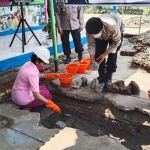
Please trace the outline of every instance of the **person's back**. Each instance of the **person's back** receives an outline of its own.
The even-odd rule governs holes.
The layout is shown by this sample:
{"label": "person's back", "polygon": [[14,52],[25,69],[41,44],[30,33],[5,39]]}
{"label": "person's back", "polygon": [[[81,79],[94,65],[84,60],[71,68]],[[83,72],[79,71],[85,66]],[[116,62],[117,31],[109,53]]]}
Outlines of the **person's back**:
{"label": "person's back", "polygon": [[[32,101],[33,99],[34,101],[34,97],[32,91],[37,91],[38,93],[39,89],[38,90],[39,86],[39,72],[35,65],[31,62],[28,62],[24,64],[19,71],[14,84],[12,88],[12,100],[19,105],[25,105]],[[36,85],[32,83],[37,83],[37,85]],[[31,82],[31,81],[35,81],[36,82]]]}
{"label": "person's back", "polygon": [[101,14],[99,17],[103,22],[113,26],[116,26],[117,23],[118,27],[120,27],[121,32],[124,32],[124,26],[123,21],[118,15],[114,14]]}

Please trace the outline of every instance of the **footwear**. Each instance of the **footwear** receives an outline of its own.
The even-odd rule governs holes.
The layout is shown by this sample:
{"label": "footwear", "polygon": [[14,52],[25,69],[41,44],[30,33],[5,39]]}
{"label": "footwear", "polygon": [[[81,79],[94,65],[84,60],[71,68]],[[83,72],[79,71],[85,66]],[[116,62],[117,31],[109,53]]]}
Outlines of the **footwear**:
{"label": "footwear", "polygon": [[82,59],[82,53],[78,53],[78,61],[81,61]]}
{"label": "footwear", "polygon": [[68,58],[65,60],[64,61],[65,64],[68,64],[72,61],[70,60],[72,59]]}
{"label": "footwear", "polygon": [[105,76],[104,75],[102,76],[97,77],[97,79],[99,82],[100,83],[105,83]]}
{"label": "footwear", "polygon": [[112,83],[112,80],[108,78],[106,79],[105,80],[105,84]]}
{"label": "footwear", "polygon": [[111,72],[107,72],[105,78],[105,84],[110,83],[112,83],[112,77],[113,73]]}

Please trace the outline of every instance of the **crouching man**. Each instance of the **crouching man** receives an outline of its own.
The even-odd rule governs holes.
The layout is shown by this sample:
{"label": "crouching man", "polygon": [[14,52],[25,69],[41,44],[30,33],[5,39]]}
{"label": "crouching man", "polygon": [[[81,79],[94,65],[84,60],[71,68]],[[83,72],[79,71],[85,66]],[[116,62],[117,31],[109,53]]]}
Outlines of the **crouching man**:
{"label": "crouching man", "polygon": [[[124,25],[122,19],[118,16],[114,14],[103,14],[98,17],[93,17],[88,20],[85,27],[86,28],[88,45],[88,50],[90,55],[91,61],[91,63],[95,63],[93,62],[96,61],[100,64],[99,65],[98,71],[99,75],[97,78],[99,80],[99,84],[100,83],[104,82],[105,84],[113,82],[112,81],[112,76],[115,71],[116,73],[117,63],[117,53],[120,49],[122,43],[123,37]],[[107,59],[106,61],[106,56],[108,56]]]}

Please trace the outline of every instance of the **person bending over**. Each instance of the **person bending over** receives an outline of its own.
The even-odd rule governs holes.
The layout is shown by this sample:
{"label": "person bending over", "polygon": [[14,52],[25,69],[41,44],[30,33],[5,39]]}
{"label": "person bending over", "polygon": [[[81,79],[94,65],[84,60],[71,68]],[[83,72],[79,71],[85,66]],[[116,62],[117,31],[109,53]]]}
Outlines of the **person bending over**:
{"label": "person bending over", "polygon": [[[99,83],[104,82],[105,84],[110,83],[111,83],[113,73],[116,72],[117,64],[117,53],[120,49],[122,43],[123,37],[124,25],[122,19],[118,16],[114,14],[103,14],[98,17],[93,17],[88,20],[85,27],[86,28],[88,45],[88,50],[90,55],[91,61],[93,64],[95,60],[96,61],[100,64],[99,65],[98,71],[99,75],[97,78],[99,81]],[[106,57],[107,55],[107,59],[106,61]]]}

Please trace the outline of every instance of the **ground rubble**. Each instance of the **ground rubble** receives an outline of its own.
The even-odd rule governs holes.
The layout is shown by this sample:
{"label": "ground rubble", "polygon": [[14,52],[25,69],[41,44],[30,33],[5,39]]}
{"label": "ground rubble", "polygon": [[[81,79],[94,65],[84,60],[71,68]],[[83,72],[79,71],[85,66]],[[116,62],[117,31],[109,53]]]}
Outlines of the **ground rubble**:
{"label": "ground rubble", "polygon": [[[92,90],[89,86],[85,87],[81,87],[81,89],[74,89],[68,88],[66,89],[61,87],[60,82],[56,79],[47,83],[45,82],[52,92],[54,96],[54,100],[55,98],[59,104],[65,106],[69,107],[68,105],[74,109],[78,109],[82,110],[83,108],[90,112],[97,113],[107,118],[114,119],[122,120],[124,122],[128,122],[139,125],[143,126],[150,126],[150,109],[149,111],[150,105],[150,101],[144,100],[142,99],[144,98],[135,97],[134,95],[130,96],[119,94],[107,92],[107,91],[102,93],[98,93]],[[131,114],[135,114],[135,111],[138,115],[134,118]],[[78,77],[76,75],[75,79],[83,75],[78,75]],[[107,109],[109,109],[108,113],[106,113]],[[115,111],[115,115],[113,109],[117,109]],[[145,120],[146,121],[148,122],[144,124]],[[118,113],[121,112],[123,113]]]}
{"label": "ground rubble", "polygon": [[[1,150],[10,150],[8,149],[14,150],[18,149],[25,150],[33,150],[37,149],[42,150],[61,150],[65,149],[72,150],[80,149],[85,150],[89,149],[99,150],[99,146],[103,150],[121,150],[119,149],[127,150],[127,148],[122,145],[116,140],[111,138],[106,135],[95,137],[91,136],[84,132],[74,128],[67,127],[63,129],[48,129],[40,125],[39,124],[39,113],[32,113],[25,110],[19,110],[15,108],[13,108],[11,104],[6,103],[0,105],[0,136],[0,140]],[[49,109],[48,113],[50,116],[53,112],[53,111]]]}
{"label": "ground rubble", "polygon": [[149,35],[150,31],[150,30],[149,30],[145,32],[140,34],[141,35],[137,35],[132,37],[128,39],[130,43],[134,44],[133,45],[132,47],[133,51],[135,49],[138,53],[134,56],[132,61],[131,66],[134,67],[138,68],[139,67],[149,72],[150,68],[150,46],[149,48],[150,44],[149,38],[150,34]]}
{"label": "ground rubble", "polygon": [[[128,131],[135,135],[139,135],[144,136],[142,143],[148,144],[149,142],[148,138],[150,133],[149,129],[150,123],[150,101],[144,97],[142,97],[143,92],[142,89],[139,95],[127,95],[112,93],[105,91],[101,93],[96,92],[90,88],[90,84],[93,78],[97,77],[97,71],[88,70],[83,74],[79,74],[75,75],[74,80],[78,78],[86,77],[88,80],[88,86],[83,86],[79,89],[67,88],[62,88],[58,79],[48,80],[41,80],[41,83],[45,84],[52,93],[54,102],[59,105],[62,110],[62,114],[71,114],[78,117],[82,120],[89,121],[101,127],[104,126],[108,129],[110,133],[114,131],[118,132],[123,131]],[[1,132],[2,142],[6,142],[3,138],[5,135],[14,134],[14,132],[24,135],[31,138],[32,143],[37,143],[34,146],[38,148],[42,145],[46,147],[48,142],[48,145],[53,145],[53,140],[57,139],[57,133],[62,132],[67,132],[67,136],[72,132],[81,132],[73,128],[67,128],[64,130],[43,129],[42,123],[53,113],[48,111],[46,116],[45,113],[48,110],[44,110],[40,112],[40,119],[39,114],[35,113],[29,113],[25,111],[17,110],[11,107],[7,103],[11,102],[10,93],[11,88],[19,68],[6,71],[7,72],[1,74],[1,80],[0,103],[2,103],[0,107],[0,114],[5,117],[8,117],[10,122],[14,126],[9,126],[6,128],[2,128]],[[116,73],[114,77],[114,81],[117,81],[118,78],[122,80],[128,77],[126,83],[134,79],[141,79],[141,76],[147,77],[143,71],[141,75],[141,71],[137,70],[127,67],[130,63],[132,61],[131,57],[121,56],[118,58],[119,64],[118,69],[120,70],[119,74]],[[105,133],[101,134],[93,134],[101,137],[95,138],[96,137],[87,136],[86,133],[82,133],[88,138],[83,140],[84,142],[88,140],[94,143],[93,145],[97,145],[93,150],[98,150],[100,146],[109,144],[99,142],[102,138],[106,140],[104,135],[110,135]],[[73,147],[67,148],[71,150],[76,149],[87,149],[86,144],[82,144],[82,136],[81,136],[79,141],[77,140],[80,144]],[[134,150],[134,145],[136,142],[135,150],[141,150],[141,142],[138,146],[136,139],[131,147],[127,144],[130,140],[126,143],[125,141],[124,144],[127,148]],[[60,56],[59,69],[58,73],[62,72],[66,72],[65,66],[63,63],[64,56]],[[44,72],[54,72],[54,65],[55,64],[51,63]],[[77,56],[74,52],[71,56],[73,62],[77,61]],[[34,148],[28,145],[24,145],[23,149],[32,149]],[[83,57],[89,57],[87,51],[85,51]],[[7,143],[5,144],[8,150],[12,145]],[[31,136],[31,135],[34,132],[39,138]],[[44,133],[49,135],[44,137],[44,140],[41,140]],[[39,119],[32,122],[33,117]],[[44,130],[42,134],[39,133],[41,131],[40,127]],[[125,149],[123,147],[116,146],[120,149]],[[147,79],[145,82],[142,79],[142,83],[147,83]],[[138,83],[143,90],[142,84]],[[37,128],[37,124],[42,125],[42,126],[38,127]],[[125,40],[125,45],[127,45],[127,40]],[[35,130],[40,130],[37,134]],[[93,130],[90,131],[88,127],[87,133]],[[130,61],[126,65],[125,62]],[[13,118],[12,118],[11,114],[14,114]],[[34,131],[30,129],[35,128]],[[116,139],[122,143],[121,140]],[[114,149],[109,147],[108,147],[108,149]],[[45,150],[44,147],[40,148]],[[29,134],[29,128],[31,132]],[[107,150],[106,146],[104,149]],[[49,120],[46,122],[49,123]],[[29,122],[31,121],[31,125]],[[146,138],[146,142],[144,141]],[[99,143],[95,143],[95,141]]]}
{"label": "ground rubble", "polygon": [[[96,103],[97,102],[103,103],[107,102],[106,103],[110,102],[111,103],[110,105],[114,104],[114,107],[124,111],[133,111],[135,110],[143,113],[148,115],[148,117],[150,113],[149,108],[149,101],[145,100],[144,102],[143,98],[132,96],[122,95],[114,93],[106,92],[102,93],[98,93],[92,90],[89,85],[92,80],[93,80],[94,76],[97,76],[97,71],[93,71],[89,70],[84,74],[77,74],[74,79],[85,77],[88,79],[88,86],[81,87],[81,89],[74,89],[70,88],[68,89],[62,88],[58,79],[45,81],[42,81],[53,93],[56,97],[61,96],[67,96],[67,97],[75,99],[79,101],[87,102],[91,103],[92,102]],[[0,97],[1,103],[6,100],[10,100],[10,90],[11,88],[18,71],[19,68],[17,68],[4,72],[6,73],[0,74],[4,76],[3,77],[1,83],[1,93]],[[63,63],[64,55],[60,56],[59,69],[59,73],[62,72],[66,72],[66,70]],[[53,72],[54,70],[54,65],[52,62],[51,65],[46,68],[45,72]],[[76,61],[77,57],[77,56],[74,52],[71,57],[72,57],[73,61]],[[87,52],[85,51],[84,55],[87,57]],[[149,122],[147,125],[149,126]],[[129,98],[130,100],[130,101],[128,100]],[[132,118],[131,121],[133,121]],[[118,96],[118,100],[117,98]],[[148,106],[147,104],[148,102]]]}

